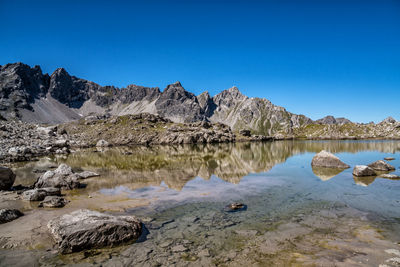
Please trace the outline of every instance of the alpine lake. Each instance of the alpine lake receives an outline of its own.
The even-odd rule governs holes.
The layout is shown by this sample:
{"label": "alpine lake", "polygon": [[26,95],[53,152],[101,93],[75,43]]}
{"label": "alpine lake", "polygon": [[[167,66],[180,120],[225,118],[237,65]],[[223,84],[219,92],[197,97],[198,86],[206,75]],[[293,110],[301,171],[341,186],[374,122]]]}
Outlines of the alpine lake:
{"label": "alpine lake", "polygon": [[[374,177],[355,178],[351,172],[355,165],[364,165],[389,157],[395,157],[389,163],[395,167],[394,174],[400,174],[400,141],[276,141],[265,142],[145,147],[122,147],[99,150],[93,149],[83,150],[67,155],[42,158],[37,161],[12,164],[12,168],[18,177],[15,184],[32,185],[43,172],[65,163],[76,171],[87,170],[97,172],[100,176],[83,180],[87,187],[63,192],[69,203],[61,209],[38,208],[36,203],[13,198],[2,201],[0,208],[19,208],[25,215],[14,221],[0,226],[0,266],[58,266],[65,265],[88,266],[334,266],[400,266],[400,181]],[[129,214],[138,217],[144,224],[142,236],[134,243],[111,248],[98,249],[64,255],[59,254],[55,243],[48,232],[46,224],[52,218],[82,208],[117,214]],[[352,167],[341,171],[333,169],[311,168],[312,157],[322,150],[330,151]],[[226,206],[237,202],[244,205],[234,212]]]}

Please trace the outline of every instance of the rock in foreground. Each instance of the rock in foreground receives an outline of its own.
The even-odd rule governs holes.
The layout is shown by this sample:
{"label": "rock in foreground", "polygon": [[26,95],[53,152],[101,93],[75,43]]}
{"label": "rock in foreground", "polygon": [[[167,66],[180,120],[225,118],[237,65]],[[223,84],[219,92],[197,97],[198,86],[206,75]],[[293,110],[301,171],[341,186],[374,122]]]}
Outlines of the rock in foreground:
{"label": "rock in foreground", "polygon": [[369,176],[376,176],[376,174],[374,170],[368,166],[364,165],[356,165],[353,170],[353,175],[358,177]]}
{"label": "rock in foreground", "polygon": [[142,229],[140,221],[132,216],[115,216],[93,211],[81,209],[52,220],[48,223],[48,227],[55,240],[58,244],[60,253],[68,253],[75,252],[87,249],[97,248],[109,246],[114,246],[119,244],[136,240],[140,236]]}
{"label": "rock in foreground", "polygon": [[368,165],[368,166],[374,170],[379,171],[388,171],[395,170],[395,167],[394,167],[386,162],[382,160],[378,160],[378,161],[372,163]]}
{"label": "rock in foreground", "polygon": [[52,171],[48,171],[39,178],[35,184],[35,188],[53,187],[57,188],[68,189],[68,190],[80,187],[79,181],[80,176],[72,172],[72,168],[65,164],[61,164],[56,170]]}
{"label": "rock in foreground", "polygon": [[0,212],[0,224],[6,223],[16,219],[23,215],[23,213],[18,210],[14,209],[1,209]]}
{"label": "rock in foreground", "polygon": [[15,176],[16,177],[12,170],[9,168],[0,166],[0,190],[9,190],[13,184],[15,180]]}
{"label": "rock in foreground", "polygon": [[312,160],[311,165],[317,167],[335,168],[344,169],[349,168],[350,166],[344,163],[336,156],[335,155],[324,150],[322,150],[322,151],[315,155]]}

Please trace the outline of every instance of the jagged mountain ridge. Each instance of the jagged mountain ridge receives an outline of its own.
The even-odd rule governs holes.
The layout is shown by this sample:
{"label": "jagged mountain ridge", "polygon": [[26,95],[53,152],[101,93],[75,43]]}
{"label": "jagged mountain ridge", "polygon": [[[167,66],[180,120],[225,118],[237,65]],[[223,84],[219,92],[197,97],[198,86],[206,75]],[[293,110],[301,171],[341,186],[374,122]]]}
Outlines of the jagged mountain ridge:
{"label": "jagged mountain ridge", "polygon": [[212,97],[206,92],[197,96],[185,90],[179,82],[169,85],[161,92],[158,86],[154,88],[132,85],[120,89],[113,86],[102,86],[93,82],[72,76],[64,68],[59,68],[50,75],[44,74],[39,66],[31,67],[22,63],[14,63],[0,66],[0,115],[8,119],[19,119],[23,121],[42,123],[60,123],[78,119],[91,114],[103,114],[120,115],[135,114],[146,112],[163,116],[177,122],[192,122],[206,120],[213,122],[220,122],[231,126],[234,130],[249,129],[255,134],[274,135],[281,133],[285,135],[291,134],[294,129],[314,122],[308,117],[291,113],[282,107],[276,106],[266,99],[256,98],[250,98],[244,95],[235,86]]}

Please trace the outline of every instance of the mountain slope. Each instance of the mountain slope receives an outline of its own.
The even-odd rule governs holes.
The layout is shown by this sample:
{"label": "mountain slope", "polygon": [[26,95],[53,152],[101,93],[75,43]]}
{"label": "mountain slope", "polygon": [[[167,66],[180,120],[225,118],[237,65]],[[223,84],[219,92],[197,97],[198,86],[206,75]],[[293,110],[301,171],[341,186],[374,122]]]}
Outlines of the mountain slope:
{"label": "mountain slope", "polygon": [[112,86],[104,86],[70,75],[64,68],[59,68],[50,75],[43,74],[39,66],[32,68],[22,63],[14,63],[0,67],[0,115],[8,119],[18,119],[29,122],[50,123],[60,123],[78,119],[91,114],[102,115],[106,114],[119,115],[138,114],[144,112],[160,115],[176,122],[184,122],[207,121],[224,123],[236,130],[246,129],[251,130],[253,134],[272,135],[282,134],[286,136],[292,134],[295,128],[312,123],[312,120],[303,115],[299,115],[288,112],[282,107],[276,106],[266,99],[256,98],[250,98],[244,95],[235,86],[212,97],[206,92],[197,96],[185,90],[179,82],[167,86],[162,92],[156,87],[154,88],[132,85],[120,89]]}

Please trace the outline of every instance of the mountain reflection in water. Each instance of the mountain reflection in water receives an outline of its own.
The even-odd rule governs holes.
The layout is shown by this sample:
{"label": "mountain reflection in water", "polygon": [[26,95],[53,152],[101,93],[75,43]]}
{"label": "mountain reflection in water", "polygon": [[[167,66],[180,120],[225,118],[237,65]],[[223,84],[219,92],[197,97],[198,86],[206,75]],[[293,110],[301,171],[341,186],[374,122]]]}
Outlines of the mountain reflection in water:
{"label": "mountain reflection in water", "polygon": [[[363,151],[374,151],[386,153],[394,153],[400,150],[400,142],[396,141],[277,141],[275,142],[256,143],[214,144],[172,146],[136,147],[126,147],[114,148],[99,152],[91,150],[77,152],[67,156],[50,159],[43,159],[38,162],[29,163],[16,170],[19,178],[17,182],[24,184],[34,183],[32,173],[33,167],[38,168],[56,164],[65,163],[76,169],[88,169],[100,172],[102,176],[91,180],[90,185],[91,189],[111,188],[118,185],[123,185],[132,189],[136,189],[149,186],[157,186],[164,182],[170,189],[181,190],[187,182],[197,177],[207,180],[213,175],[229,183],[238,184],[243,177],[251,173],[258,173],[267,172],[276,165],[284,162],[290,157],[305,153],[317,153],[324,149],[333,153],[355,153]],[[342,170],[318,168],[313,168],[313,173],[322,180],[326,181],[339,174]],[[373,179],[360,179],[354,178],[357,184],[367,185],[373,182]]]}

